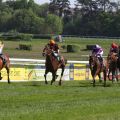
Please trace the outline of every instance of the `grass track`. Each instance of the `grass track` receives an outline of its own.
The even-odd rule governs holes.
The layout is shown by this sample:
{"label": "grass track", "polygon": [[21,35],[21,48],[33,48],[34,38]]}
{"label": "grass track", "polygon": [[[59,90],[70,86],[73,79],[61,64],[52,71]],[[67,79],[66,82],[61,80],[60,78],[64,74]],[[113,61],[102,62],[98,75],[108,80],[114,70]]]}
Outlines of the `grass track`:
{"label": "grass track", "polygon": [[116,83],[112,84],[111,82],[107,81],[107,87],[104,87],[100,84],[98,82],[96,87],[92,87],[92,84],[90,84],[90,81],[70,81],[68,82],[63,82],[63,86],[59,86],[58,87],[57,82],[53,85],[46,85],[42,82],[36,82],[14,83],[10,84],[4,83],[0,83],[0,120],[120,120],[120,83]]}

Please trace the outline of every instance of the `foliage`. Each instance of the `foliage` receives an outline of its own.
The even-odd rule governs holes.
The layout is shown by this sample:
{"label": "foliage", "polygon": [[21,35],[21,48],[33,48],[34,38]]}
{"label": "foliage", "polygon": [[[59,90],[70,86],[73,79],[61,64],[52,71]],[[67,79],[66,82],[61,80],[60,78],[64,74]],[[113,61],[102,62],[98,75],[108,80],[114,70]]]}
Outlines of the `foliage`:
{"label": "foliage", "polygon": [[22,50],[30,50],[28,51],[32,50],[32,46],[28,44],[19,44],[19,49]]}
{"label": "foliage", "polygon": [[68,0],[50,0],[50,3],[42,4],[44,5],[39,5],[34,2],[34,0],[28,0],[30,1],[24,0],[18,0],[12,1],[14,0],[9,0],[5,1],[1,0],[0,3],[0,32],[8,32],[12,30],[15,30],[22,33],[46,34],[56,33],[59,34],[69,34],[73,35],[90,36],[111,36],[113,37],[120,36],[119,31],[120,33],[120,27],[119,23],[120,15],[120,11],[119,2],[115,2],[108,0],[76,0],[76,3],[75,8],[71,8],[70,5],[70,1]]}
{"label": "foliage", "polygon": [[80,50],[79,46],[75,45],[67,45],[67,52],[78,52]]}
{"label": "foliage", "polygon": [[61,18],[57,16],[52,14],[48,14],[48,15],[45,20],[45,21],[47,25],[48,34],[49,33],[59,34],[62,33],[63,26],[62,21],[62,19]]}

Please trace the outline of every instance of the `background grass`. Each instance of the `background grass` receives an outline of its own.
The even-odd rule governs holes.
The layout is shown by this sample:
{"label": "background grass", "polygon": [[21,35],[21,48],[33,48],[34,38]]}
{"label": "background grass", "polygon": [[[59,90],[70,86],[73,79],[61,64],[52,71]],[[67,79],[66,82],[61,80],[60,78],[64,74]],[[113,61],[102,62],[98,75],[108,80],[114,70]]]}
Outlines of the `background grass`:
{"label": "background grass", "polygon": [[107,81],[107,86],[109,87],[103,87],[103,85],[97,82],[97,86],[93,88],[91,83],[90,85],[90,81],[72,81],[66,82],[64,81],[62,86],[58,86],[58,85],[57,81],[54,85],[46,85],[42,82],[37,82],[17,83],[13,83],[9,85],[6,83],[0,83],[0,120],[57,120],[109,120],[119,120],[120,114],[120,85],[119,83],[115,83],[113,84],[109,81]]}
{"label": "background grass", "polygon": [[[17,83],[12,83],[9,85],[6,83],[0,83],[0,120],[57,120],[112,120],[119,120],[120,116],[120,83],[115,83],[113,84],[109,81],[107,81],[107,87],[103,87],[103,84],[97,83],[97,87],[92,87],[91,81],[70,81],[66,82],[64,81],[62,86],[58,86],[57,82],[51,86],[52,85],[45,85],[44,82],[38,82],[33,81],[29,82]],[[44,47],[48,40],[33,40],[28,42],[26,41],[5,41],[5,47],[3,52],[8,54],[14,58],[30,58],[45,59],[41,54]],[[86,51],[86,45],[91,44],[97,44],[101,45],[104,49],[104,55],[107,55],[110,47],[110,45],[113,41],[119,44],[120,42],[119,40],[96,39],[74,38],[64,38],[65,42],[59,44],[60,46],[65,45],[72,44],[80,46],[80,51],[77,53],[67,53],[66,50],[61,48],[61,54],[65,56],[69,60],[85,60],[89,59],[80,55],[88,55],[91,51]],[[19,50],[17,49],[21,43],[24,44],[31,44],[33,49],[31,51]]]}
{"label": "background grass", "polygon": [[[87,55],[91,54],[91,51],[86,50],[86,45],[98,44],[102,46],[104,50],[104,55],[107,55],[110,48],[110,46],[113,41],[119,44],[120,44],[120,40],[112,39],[97,39],[91,38],[93,39],[87,38],[64,38],[65,41],[62,43],[57,43],[59,44],[61,53],[60,54],[64,56],[69,60],[88,60],[88,57],[82,56],[83,55]],[[42,51],[44,47],[48,42],[50,40],[40,39],[34,39],[31,41],[4,41],[5,43],[4,53],[10,54],[9,55],[10,57],[17,58],[29,58],[40,59],[44,59],[46,58],[42,57]],[[66,49],[62,49],[63,44],[64,45],[66,46],[69,45],[76,45],[80,47],[80,50],[76,53],[67,53],[67,50]],[[31,44],[32,46],[32,51],[20,50],[16,49],[19,48],[19,44]]]}

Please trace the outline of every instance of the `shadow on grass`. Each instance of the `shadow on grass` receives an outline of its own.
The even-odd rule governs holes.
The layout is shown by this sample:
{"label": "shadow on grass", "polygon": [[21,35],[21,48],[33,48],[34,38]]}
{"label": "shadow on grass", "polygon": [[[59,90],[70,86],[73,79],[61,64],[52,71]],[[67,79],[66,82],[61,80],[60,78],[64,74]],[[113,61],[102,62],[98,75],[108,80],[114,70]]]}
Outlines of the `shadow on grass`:
{"label": "shadow on grass", "polygon": [[[47,86],[46,87],[50,86],[60,87],[64,87],[68,88],[66,87],[70,88],[70,87],[75,88],[84,87],[82,88],[87,87],[85,88],[89,87],[93,87],[93,83],[90,83],[93,81],[63,81],[61,86],[59,86],[58,81],[54,82],[51,86],[50,82],[51,81],[48,81],[48,85],[47,83],[46,85],[44,81],[31,81],[25,84],[24,85],[24,86],[39,87],[43,86],[43,87]],[[112,85],[111,80],[110,82],[106,82],[106,86],[105,87],[111,87],[118,84],[119,87],[120,85],[120,83],[114,83],[116,84],[113,83]],[[103,81],[102,83],[100,83],[97,81],[95,85],[95,87],[104,87],[104,85]]]}

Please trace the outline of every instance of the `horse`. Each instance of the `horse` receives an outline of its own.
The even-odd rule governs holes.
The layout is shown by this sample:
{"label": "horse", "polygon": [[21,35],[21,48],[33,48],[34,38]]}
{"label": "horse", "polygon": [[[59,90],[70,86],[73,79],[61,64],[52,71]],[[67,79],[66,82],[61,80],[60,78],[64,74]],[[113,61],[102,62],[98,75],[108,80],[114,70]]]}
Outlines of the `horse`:
{"label": "horse", "polygon": [[108,54],[107,60],[108,66],[108,79],[111,80],[110,77],[110,73],[112,73],[112,82],[113,84],[114,80],[115,77],[118,83],[118,67],[119,69],[118,62],[118,58],[116,53],[110,53],[112,54]]}
{"label": "horse", "polygon": [[103,63],[104,62],[102,66],[101,63],[98,57],[94,55],[90,55],[92,56],[89,56],[89,65],[91,72],[91,73],[93,80],[93,87],[95,87],[95,79],[98,74],[100,80],[101,77],[100,76],[101,72],[103,72],[104,82],[104,88],[106,85],[106,65],[105,67],[106,62],[104,59]]}
{"label": "horse", "polygon": [[[5,68],[7,72],[7,78],[9,84],[10,82],[9,74],[10,72],[10,63],[9,56],[5,54],[2,54],[0,57],[0,80],[2,80],[1,71],[4,67]],[[4,62],[3,60],[4,58]]]}
{"label": "horse", "polygon": [[53,81],[54,83],[58,76],[57,74],[56,74],[58,69],[61,68],[62,69],[60,78],[59,83],[59,85],[61,85],[62,77],[64,73],[65,67],[66,63],[67,65],[67,60],[63,58],[65,57],[61,56],[61,61],[63,62],[59,62],[53,55],[53,51],[48,47],[47,46],[44,50],[45,56],[46,56],[45,69],[46,67],[44,76],[45,80],[45,84],[48,84],[46,77],[49,71],[50,73],[51,71],[52,75],[51,86],[53,83]]}

